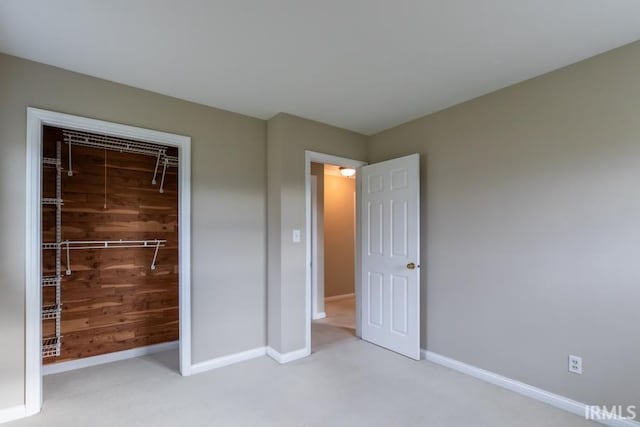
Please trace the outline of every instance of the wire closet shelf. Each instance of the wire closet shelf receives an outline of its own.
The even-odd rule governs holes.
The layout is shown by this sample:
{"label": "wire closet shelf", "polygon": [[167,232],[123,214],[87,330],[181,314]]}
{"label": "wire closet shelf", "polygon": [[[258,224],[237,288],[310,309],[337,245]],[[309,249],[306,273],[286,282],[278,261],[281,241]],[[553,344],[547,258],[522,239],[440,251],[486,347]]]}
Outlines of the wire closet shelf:
{"label": "wire closet shelf", "polygon": [[152,185],[156,185],[159,168],[162,165],[162,176],[159,191],[163,194],[166,171],[168,167],[178,167],[179,163],[178,156],[167,155],[167,147],[161,145],[145,142],[129,140],[107,135],[101,135],[79,131],[71,130],[63,130],[64,141],[68,146],[68,176],[73,176],[72,161],[72,145],[123,152],[150,156],[156,158],[154,173],[151,181]]}
{"label": "wire closet shelf", "polygon": [[65,274],[70,276],[71,272],[70,250],[91,249],[106,249],[129,248],[153,248],[155,249],[150,269],[155,271],[158,252],[160,247],[165,247],[167,241],[163,239],[154,239],[150,240],[105,240],[83,241],[71,241],[67,240],[59,242],[46,242],[42,243],[42,249],[66,250],[66,269]]}

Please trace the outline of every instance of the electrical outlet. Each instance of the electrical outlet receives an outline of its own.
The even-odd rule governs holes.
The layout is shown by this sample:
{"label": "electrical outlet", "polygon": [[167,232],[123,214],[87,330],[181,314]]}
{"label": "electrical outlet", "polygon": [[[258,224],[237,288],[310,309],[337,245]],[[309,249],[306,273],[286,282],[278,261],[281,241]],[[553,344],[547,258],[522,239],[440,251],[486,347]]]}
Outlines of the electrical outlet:
{"label": "electrical outlet", "polygon": [[574,373],[580,375],[582,374],[582,358],[578,356],[573,355],[569,355],[569,372]]}

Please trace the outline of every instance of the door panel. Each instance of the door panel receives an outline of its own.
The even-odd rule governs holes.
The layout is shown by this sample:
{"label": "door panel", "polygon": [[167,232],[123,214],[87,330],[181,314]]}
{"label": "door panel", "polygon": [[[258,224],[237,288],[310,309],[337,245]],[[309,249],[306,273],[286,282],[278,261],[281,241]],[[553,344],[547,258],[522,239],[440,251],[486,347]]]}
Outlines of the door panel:
{"label": "door panel", "polygon": [[391,257],[408,257],[408,241],[407,237],[408,231],[408,203],[406,200],[398,201],[391,200],[391,240],[392,244],[391,249]]}
{"label": "door panel", "polygon": [[369,306],[368,315],[369,313],[368,325],[379,328],[383,326],[383,304],[382,306],[383,298],[383,275],[376,273],[371,273],[368,275],[369,279],[368,284]]}
{"label": "door panel", "polygon": [[361,281],[364,285],[362,291],[362,338],[373,343],[415,359],[420,360],[420,300],[419,247],[419,154],[409,156],[366,166],[361,169],[362,195],[361,228],[362,266]]}
{"label": "door panel", "polygon": [[[408,311],[408,281],[407,277],[391,275],[391,299],[390,303],[391,315],[391,331],[401,335],[406,336],[408,332],[408,321],[406,314]],[[393,310],[396,306],[400,309]]]}
{"label": "door panel", "polygon": [[383,227],[383,212],[384,208],[383,203],[380,202],[368,203],[368,218],[367,222],[369,239],[368,240],[368,255],[383,255],[384,228]]}

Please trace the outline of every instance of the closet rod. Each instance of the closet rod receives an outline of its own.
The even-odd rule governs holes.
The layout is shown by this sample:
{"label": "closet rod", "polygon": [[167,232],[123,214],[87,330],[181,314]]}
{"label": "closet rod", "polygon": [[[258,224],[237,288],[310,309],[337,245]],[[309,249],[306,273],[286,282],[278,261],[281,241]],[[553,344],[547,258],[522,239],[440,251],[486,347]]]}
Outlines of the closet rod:
{"label": "closet rod", "polygon": [[151,240],[120,240],[72,241],[66,240],[59,243],[51,242],[47,242],[43,243],[43,249],[57,249],[58,247],[62,247],[70,249],[88,249],[123,248],[145,248],[164,247],[166,240],[156,239]]}

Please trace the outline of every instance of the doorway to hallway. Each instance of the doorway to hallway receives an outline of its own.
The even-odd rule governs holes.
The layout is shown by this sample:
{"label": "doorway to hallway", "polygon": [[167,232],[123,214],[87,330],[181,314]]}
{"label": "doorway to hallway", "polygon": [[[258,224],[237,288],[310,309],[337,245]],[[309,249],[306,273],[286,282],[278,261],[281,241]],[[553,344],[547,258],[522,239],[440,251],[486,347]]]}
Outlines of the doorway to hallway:
{"label": "doorway to hallway", "polygon": [[346,240],[331,250],[319,250],[325,232],[319,232],[318,202],[325,199],[317,196],[319,179],[311,173],[313,163],[336,165],[347,164],[338,170],[341,174],[355,176],[355,214],[340,215],[342,220],[347,218],[354,223],[353,255],[337,256],[336,270],[352,266],[355,301],[355,336],[416,360],[420,360],[420,253],[419,227],[420,198],[419,184],[420,156],[416,154],[368,165],[353,160],[307,151],[305,156],[306,183],[307,243],[306,254],[306,355],[312,352],[312,319],[321,319],[328,314],[324,311],[325,295],[325,278],[321,276],[329,271],[335,272],[324,267],[324,258],[327,254],[334,255],[347,246]]}
{"label": "doorway to hallway", "polygon": [[335,164],[311,162],[311,252],[312,316],[311,339],[312,351],[317,351],[327,346],[336,344],[356,337],[356,273],[356,170]]}

